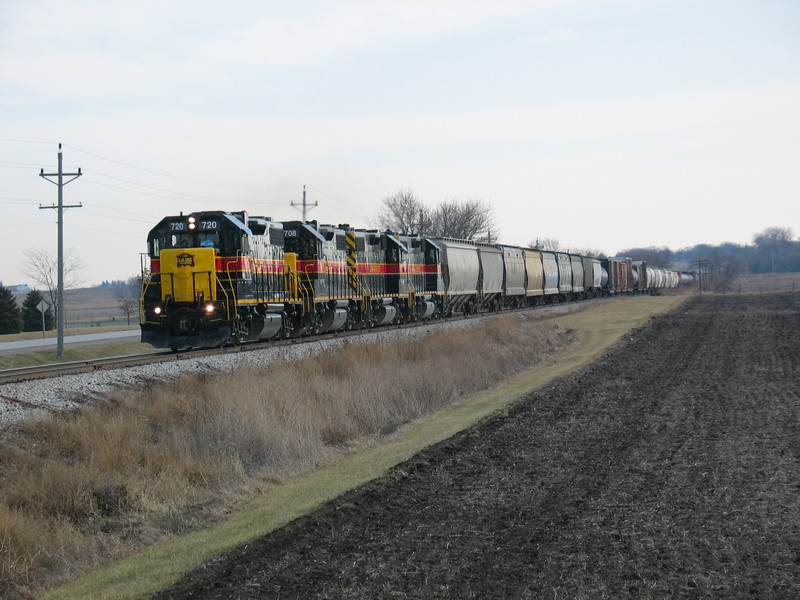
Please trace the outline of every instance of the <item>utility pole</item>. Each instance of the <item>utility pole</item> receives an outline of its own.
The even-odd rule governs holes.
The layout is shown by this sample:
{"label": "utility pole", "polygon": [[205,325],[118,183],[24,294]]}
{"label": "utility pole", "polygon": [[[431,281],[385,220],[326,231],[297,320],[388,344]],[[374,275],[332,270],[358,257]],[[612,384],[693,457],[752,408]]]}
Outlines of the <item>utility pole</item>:
{"label": "utility pole", "polygon": [[302,206],[301,210],[302,212],[302,218],[303,222],[307,222],[306,221],[307,210],[318,206],[318,202],[316,202],[312,205],[308,206],[306,198],[306,187],[304,184],[303,189],[303,195],[302,204],[300,205],[296,204],[293,200],[290,204],[291,206],[296,208],[299,206]]}
{"label": "utility pole", "polygon": [[[77,173],[63,173],[61,143],[59,143],[58,160],[58,173],[46,173],[41,169],[40,176],[58,186],[58,205],[43,206],[40,204],[39,209],[57,209],[58,215],[58,267],[57,300],[57,356],[63,356],[64,350],[64,304],[63,300],[64,282],[63,217],[63,211],[67,208],[82,207],[81,203],[74,205],[63,205],[63,186],[81,176],[81,169],[79,168]],[[69,177],[68,181],[64,181],[64,177]],[[58,178],[55,180],[49,179],[54,177]]]}

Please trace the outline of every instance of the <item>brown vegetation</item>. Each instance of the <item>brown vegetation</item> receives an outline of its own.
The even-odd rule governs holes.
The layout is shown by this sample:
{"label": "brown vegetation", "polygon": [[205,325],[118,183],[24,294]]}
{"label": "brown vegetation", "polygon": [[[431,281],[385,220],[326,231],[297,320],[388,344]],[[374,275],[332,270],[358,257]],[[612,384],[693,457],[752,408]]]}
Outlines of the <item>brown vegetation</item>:
{"label": "brown vegetation", "polygon": [[739,293],[770,292],[800,291],[800,273],[776,273],[772,274],[756,274],[740,275],[735,279],[730,287],[730,291]]}
{"label": "brown vegetation", "polygon": [[267,534],[210,561],[152,599],[177,600],[381,598],[449,599],[577,598],[781,600],[800,597],[800,446],[799,425],[800,351],[795,338],[800,325],[800,294],[696,295],[667,316],[653,318],[591,364],[536,391],[439,444],[428,447],[380,477]]}
{"label": "brown vegetation", "polygon": [[148,384],[144,390],[119,391],[101,406],[41,421],[29,421],[5,432],[0,445],[0,577],[0,593],[9,594],[55,579],[160,540],[219,516],[238,498],[266,480],[281,479],[327,461],[354,446],[373,442],[409,422],[556,354],[574,342],[571,332],[518,315],[492,319],[482,329],[432,333],[422,342],[346,346],[344,350],[292,363],[276,364],[262,371],[240,371]]}

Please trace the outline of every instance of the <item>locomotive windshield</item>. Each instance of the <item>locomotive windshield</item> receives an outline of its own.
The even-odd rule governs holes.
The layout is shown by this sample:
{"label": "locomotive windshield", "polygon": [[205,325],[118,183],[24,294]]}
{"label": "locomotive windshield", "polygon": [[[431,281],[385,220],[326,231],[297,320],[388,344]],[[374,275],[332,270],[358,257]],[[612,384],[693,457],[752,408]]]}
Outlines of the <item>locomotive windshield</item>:
{"label": "locomotive windshield", "polygon": [[182,223],[167,223],[152,232],[150,238],[150,254],[152,258],[158,258],[163,249],[182,248],[213,247],[222,255],[235,255],[241,248],[240,236],[238,231],[217,228],[209,230],[192,230],[185,227],[181,228]]}

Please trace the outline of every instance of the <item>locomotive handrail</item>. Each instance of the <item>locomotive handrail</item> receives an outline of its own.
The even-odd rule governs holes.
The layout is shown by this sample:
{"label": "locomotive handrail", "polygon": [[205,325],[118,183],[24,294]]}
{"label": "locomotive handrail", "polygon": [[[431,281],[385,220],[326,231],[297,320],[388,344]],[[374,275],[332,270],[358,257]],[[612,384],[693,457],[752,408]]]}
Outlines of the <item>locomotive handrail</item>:
{"label": "locomotive handrail", "polygon": [[407,278],[408,286],[408,305],[409,311],[415,306],[416,302],[416,292],[414,284],[412,279]]}
{"label": "locomotive handrail", "polygon": [[362,302],[362,311],[365,312],[371,310],[371,302],[372,292],[369,284],[366,279],[366,274],[362,274],[357,280],[361,292]]}
{"label": "locomotive handrail", "polygon": [[139,309],[139,318],[140,324],[145,322],[144,298],[149,287],[152,281],[153,275],[151,269],[146,269],[145,266],[146,257],[150,256],[146,253],[140,253],[140,273],[141,279],[140,286]]}
{"label": "locomotive handrail", "polygon": [[287,274],[289,278],[289,287],[294,290],[296,297],[301,300],[301,314],[304,315],[311,309],[312,288],[300,275],[307,275],[307,273],[296,270],[288,270]]}
{"label": "locomotive handrail", "polygon": [[218,284],[218,288],[223,292],[221,293],[225,296],[226,306],[226,316],[228,320],[233,321],[233,315],[232,313],[235,308],[235,295],[232,303],[224,284],[214,272],[215,283]]}
{"label": "locomotive handrail", "polygon": [[235,259],[226,261],[225,266],[225,270],[230,288],[230,293],[231,297],[229,298],[228,293],[222,281],[215,275],[215,277],[219,283],[219,286],[226,298],[226,308],[228,320],[232,321],[234,320],[237,301],[236,298],[235,288],[231,274],[231,263],[236,267],[239,261],[239,252],[237,249],[237,255]]}

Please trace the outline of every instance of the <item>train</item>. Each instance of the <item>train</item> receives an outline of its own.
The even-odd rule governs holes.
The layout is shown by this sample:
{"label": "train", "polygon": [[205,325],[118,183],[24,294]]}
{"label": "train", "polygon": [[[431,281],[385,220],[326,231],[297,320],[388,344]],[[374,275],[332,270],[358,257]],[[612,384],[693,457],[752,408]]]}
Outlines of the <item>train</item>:
{"label": "train", "polygon": [[435,319],[618,294],[653,293],[690,282],[692,274],[653,267],[626,257],[595,258],[562,252],[428,236],[301,221],[278,221],[241,212],[202,211],[163,218],[147,235],[147,252],[142,259],[141,341],[158,348],[168,348],[172,351],[305,336],[319,333]]}

